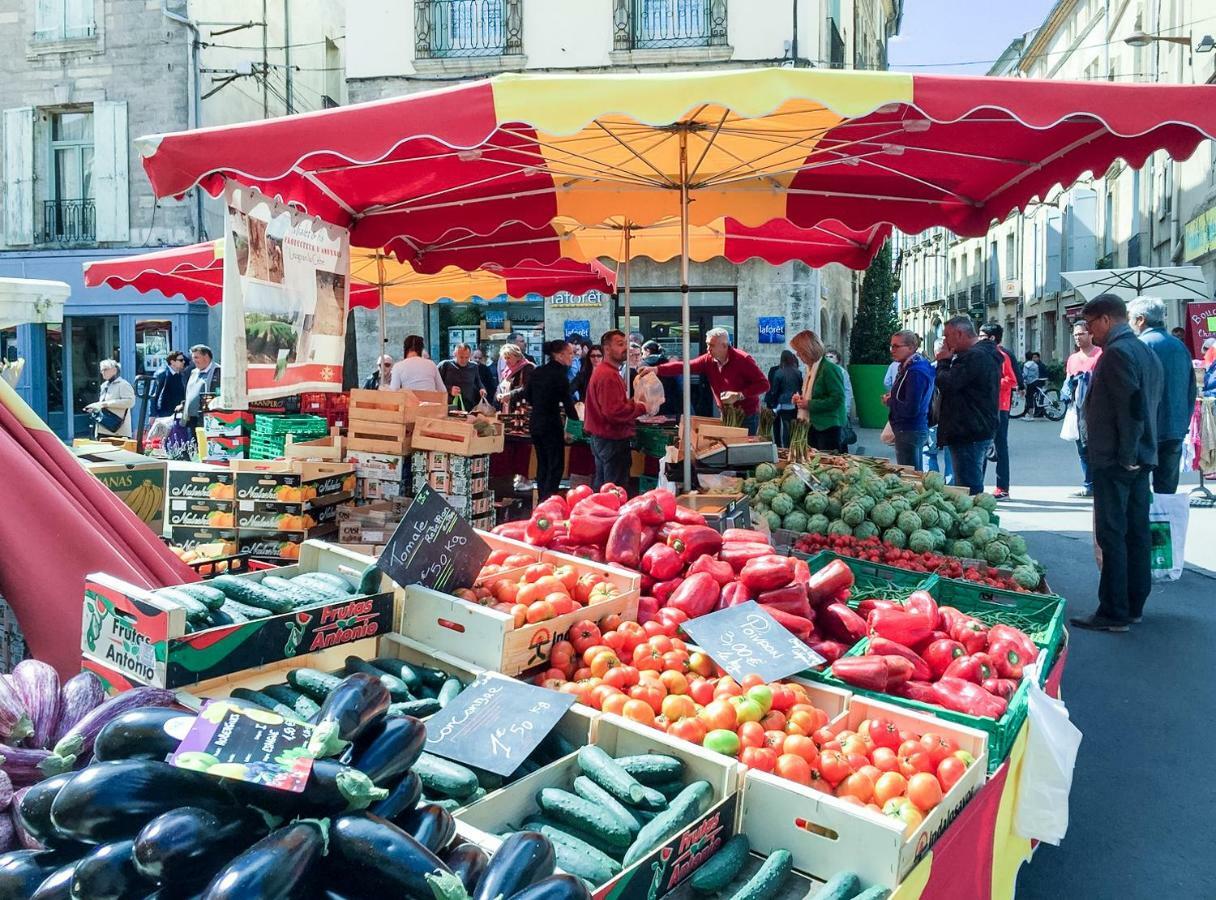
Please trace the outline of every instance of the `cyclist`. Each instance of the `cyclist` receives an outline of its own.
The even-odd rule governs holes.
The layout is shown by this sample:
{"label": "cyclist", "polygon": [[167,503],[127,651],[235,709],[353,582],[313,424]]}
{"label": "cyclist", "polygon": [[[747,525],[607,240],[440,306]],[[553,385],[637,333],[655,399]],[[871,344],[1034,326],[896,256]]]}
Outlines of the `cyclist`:
{"label": "cyclist", "polygon": [[1040,391],[1047,385],[1046,372],[1038,352],[1027,351],[1025,355],[1025,361],[1022,367],[1022,377],[1025,387],[1028,406],[1033,418],[1042,420],[1045,416],[1045,412]]}

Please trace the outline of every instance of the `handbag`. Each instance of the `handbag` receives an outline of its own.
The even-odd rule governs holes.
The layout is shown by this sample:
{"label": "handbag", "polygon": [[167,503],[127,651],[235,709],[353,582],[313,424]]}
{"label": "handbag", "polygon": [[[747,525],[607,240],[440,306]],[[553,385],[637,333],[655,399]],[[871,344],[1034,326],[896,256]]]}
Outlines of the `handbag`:
{"label": "handbag", "polygon": [[126,412],[121,416],[108,409],[99,409],[90,416],[107,432],[116,433],[126,419]]}

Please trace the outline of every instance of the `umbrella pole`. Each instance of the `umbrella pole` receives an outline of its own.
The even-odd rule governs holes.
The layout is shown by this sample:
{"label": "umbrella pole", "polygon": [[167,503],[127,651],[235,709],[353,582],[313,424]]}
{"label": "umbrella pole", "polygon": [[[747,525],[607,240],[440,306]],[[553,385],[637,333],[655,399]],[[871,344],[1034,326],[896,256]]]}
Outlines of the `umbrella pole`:
{"label": "umbrella pole", "polygon": [[689,254],[687,131],[682,128],[679,133],[680,205],[680,278],[682,330],[683,380],[683,488],[686,493],[692,489],[692,429],[690,351],[690,316],[688,280]]}
{"label": "umbrella pole", "polygon": [[[630,275],[630,255],[631,233],[630,224],[626,222],[623,233],[624,247],[623,258],[623,274],[624,314],[626,326],[625,330],[628,344],[630,340],[631,328],[631,298]],[[626,376],[626,390],[627,398],[632,396],[632,379]],[[626,364],[626,372],[628,376],[628,358]]]}
{"label": "umbrella pole", "polygon": [[377,249],[377,273],[379,300],[378,310],[379,328],[379,351],[376,364],[376,371],[379,371],[379,357],[386,354],[387,342],[385,310],[385,274],[382,252]]}

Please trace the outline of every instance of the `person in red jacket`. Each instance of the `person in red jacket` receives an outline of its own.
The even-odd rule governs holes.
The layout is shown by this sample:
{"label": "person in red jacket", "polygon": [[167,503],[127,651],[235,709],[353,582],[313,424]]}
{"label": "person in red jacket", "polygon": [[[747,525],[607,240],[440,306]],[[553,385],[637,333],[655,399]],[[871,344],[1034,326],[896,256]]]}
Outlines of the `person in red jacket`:
{"label": "person in red jacket", "polygon": [[1018,369],[1014,364],[1011,355],[1001,344],[1003,337],[1003,327],[996,323],[990,323],[980,327],[981,339],[991,341],[996,345],[1002,360],[1001,378],[999,387],[998,414],[998,422],[993,445],[996,457],[996,473],[997,485],[994,495],[997,500],[1005,500],[1009,498],[1010,477],[1008,434],[1012,393],[1021,386],[1017,377]]}
{"label": "person in red jacket", "polygon": [[[724,394],[737,393],[743,397],[739,402],[744,414],[743,425],[752,436],[758,431],[760,400],[769,388],[769,381],[756,363],[752,356],[731,346],[729,334],[725,329],[716,328],[707,333],[707,352],[691,360],[689,364],[690,372],[707,380],[718,407],[722,408]],[[656,366],[654,370],[661,378],[683,374],[683,364],[678,360]]]}
{"label": "person in red jacket", "polygon": [[628,340],[621,330],[610,330],[601,336],[603,359],[592,372],[588,383],[584,411],[584,430],[588,436],[595,463],[593,486],[597,491],[608,482],[624,487],[628,484],[631,462],[631,443],[636,431],[635,419],[646,414],[645,404],[627,398],[620,368],[628,356]]}

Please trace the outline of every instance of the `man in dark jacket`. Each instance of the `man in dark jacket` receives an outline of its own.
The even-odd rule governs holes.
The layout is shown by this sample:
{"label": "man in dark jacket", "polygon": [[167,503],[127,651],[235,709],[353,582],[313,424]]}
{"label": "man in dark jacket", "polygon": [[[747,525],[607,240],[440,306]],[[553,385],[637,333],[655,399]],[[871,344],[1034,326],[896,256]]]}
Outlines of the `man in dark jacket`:
{"label": "man in dark jacket", "polygon": [[1129,325],[1126,306],[1117,296],[1106,294],[1089,301],[1081,311],[1096,344],[1104,349],[1095,369],[1084,409],[1084,434],[1093,483],[1095,538],[1101,553],[1098,611],[1092,615],[1070,619],[1074,626],[1098,631],[1127,632],[1129,624],[1139,622],[1151,587],[1149,509],[1151,500],[1150,473],[1158,459],[1157,429],[1158,409],[1162,392],[1162,366],[1153,351],[1138,339]]}
{"label": "man in dark jacket", "polygon": [[937,354],[936,387],[941,393],[937,443],[949,449],[957,486],[967,486],[972,495],[983,492],[984,462],[997,428],[1002,359],[991,341],[980,341],[970,316],[960,315],[947,320],[945,327],[945,343],[941,352]]}

